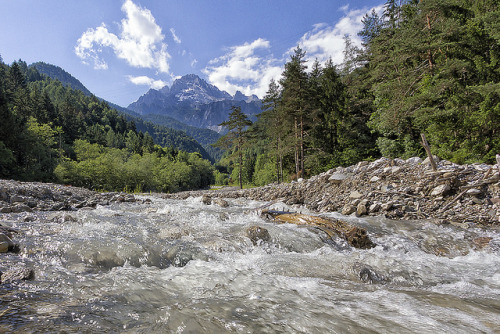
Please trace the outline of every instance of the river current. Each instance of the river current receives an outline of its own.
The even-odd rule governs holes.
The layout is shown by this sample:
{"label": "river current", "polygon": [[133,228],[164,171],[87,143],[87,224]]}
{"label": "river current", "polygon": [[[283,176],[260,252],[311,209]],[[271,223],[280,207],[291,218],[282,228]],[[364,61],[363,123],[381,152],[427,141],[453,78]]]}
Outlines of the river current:
{"label": "river current", "polygon": [[[35,280],[0,285],[0,332],[31,333],[363,333],[500,333],[500,234],[498,230],[461,229],[454,226],[444,226],[425,221],[397,221],[380,218],[343,217],[336,212],[322,215],[340,218],[366,229],[377,247],[367,250],[354,249],[340,239],[329,241],[319,229],[269,222],[258,214],[265,202],[231,199],[227,208],[203,204],[200,198],[190,198],[184,201],[138,196],[140,202],[118,204],[66,213],[43,212],[31,214],[32,220],[21,214],[10,216],[10,226],[23,232],[14,237],[23,250],[18,254],[0,254],[0,272],[10,267],[29,267],[35,270]],[[246,229],[256,225],[268,230],[272,240],[254,243],[246,236]],[[292,208],[276,202],[269,208],[309,213],[303,208]],[[479,247],[477,240],[488,240],[486,247]]]}

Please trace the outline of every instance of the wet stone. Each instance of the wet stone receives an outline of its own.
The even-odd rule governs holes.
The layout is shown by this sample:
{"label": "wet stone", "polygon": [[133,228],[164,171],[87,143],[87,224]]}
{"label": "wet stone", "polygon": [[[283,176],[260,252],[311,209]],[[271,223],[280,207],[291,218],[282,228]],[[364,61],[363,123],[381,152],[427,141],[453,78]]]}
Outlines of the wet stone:
{"label": "wet stone", "polygon": [[229,203],[226,200],[217,198],[213,202],[221,207],[225,207],[223,208],[229,207]]}
{"label": "wet stone", "polygon": [[258,245],[259,242],[267,242],[271,240],[271,237],[267,229],[257,226],[250,226],[246,231],[246,236],[252,241],[253,245]]}
{"label": "wet stone", "polygon": [[212,204],[212,200],[210,196],[204,195],[203,194],[201,201],[202,199],[202,203],[206,205],[210,205]]}
{"label": "wet stone", "polygon": [[18,269],[11,269],[7,271],[1,275],[1,283],[4,284],[13,283],[17,281],[26,280],[33,280],[35,276],[34,270],[29,268],[20,268]]}

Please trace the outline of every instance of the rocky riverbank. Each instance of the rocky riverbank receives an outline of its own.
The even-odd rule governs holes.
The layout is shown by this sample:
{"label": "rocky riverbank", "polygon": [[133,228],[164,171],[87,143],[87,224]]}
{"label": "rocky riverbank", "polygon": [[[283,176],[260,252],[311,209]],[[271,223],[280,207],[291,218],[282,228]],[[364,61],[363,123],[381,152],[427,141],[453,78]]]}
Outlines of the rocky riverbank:
{"label": "rocky riverbank", "polygon": [[244,197],[250,199],[268,201],[281,201],[289,205],[298,204],[318,212],[338,211],[346,215],[383,215],[388,218],[409,220],[418,219],[430,219],[438,223],[446,224],[450,223],[465,228],[474,226],[495,228],[500,226],[500,177],[499,166],[483,164],[459,165],[443,160],[438,162],[438,170],[433,172],[428,161],[415,157],[407,160],[382,158],[372,162],[363,161],[353,166],[336,168],[306,180],[302,179],[288,184],[274,184],[263,187],[243,190],[227,189],[211,191],[197,191],[163,195],[164,197],[182,199],[192,196],[203,196],[213,198],[231,198]]}
{"label": "rocky riverbank", "polygon": [[[279,185],[273,184],[263,187],[242,190],[230,188],[156,195],[166,198],[185,199],[191,196],[202,197],[203,204],[226,206],[230,205],[224,198],[243,198],[272,202],[283,202],[289,205],[303,205],[316,212],[327,212],[338,211],[346,215],[369,216],[382,215],[388,218],[409,220],[420,219],[428,219],[441,224],[452,224],[464,228],[479,227],[496,229],[500,227],[500,166],[483,164],[459,165],[446,161],[439,162],[437,171],[433,171],[427,162],[419,158],[412,158],[407,160],[382,158],[372,162],[363,161],[353,166],[336,168],[306,180]],[[136,198],[133,194],[119,193],[100,193],[76,187],[44,183],[0,180],[0,253],[10,252],[17,253],[22,248],[16,242],[16,234],[22,232],[12,229],[9,219],[23,219],[28,222],[34,219],[30,212],[39,211],[69,211],[94,208],[98,205],[108,205],[114,202],[137,202]],[[9,268],[0,275],[0,283],[4,283],[33,278],[33,272],[28,268]],[[71,215],[63,215],[61,220],[71,219]],[[479,240],[487,245],[491,238]]]}
{"label": "rocky riverbank", "polygon": [[[10,180],[0,180],[0,253],[18,253],[21,249],[20,245],[16,242],[16,235],[23,232],[12,228],[9,219],[12,219],[11,214],[22,214],[15,219],[23,219],[26,221],[31,221],[36,219],[29,213],[37,211],[72,211],[85,208],[90,209],[94,208],[98,205],[108,205],[113,202],[135,202],[136,198],[132,194],[118,193],[99,193],[82,188],[52,184],[47,183],[29,182],[21,182]],[[35,276],[32,269],[22,268],[10,268],[3,272],[0,270],[0,283],[7,283],[22,280],[31,279]],[[63,219],[71,219],[71,216],[63,216]]]}

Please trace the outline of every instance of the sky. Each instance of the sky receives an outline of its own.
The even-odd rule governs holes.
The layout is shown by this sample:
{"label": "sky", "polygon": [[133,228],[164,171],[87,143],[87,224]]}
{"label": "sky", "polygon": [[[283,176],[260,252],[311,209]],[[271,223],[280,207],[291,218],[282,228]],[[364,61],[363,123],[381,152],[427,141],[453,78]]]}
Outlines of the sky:
{"label": "sky", "polygon": [[362,27],[361,18],[373,9],[380,11],[384,0],[361,0],[357,1],[335,0],[108,0],[80,0],[76,1],[58,0],[0,0],[0,55],[5,63],[9,64],[20,59],[30,64],[39,61],[59,66],[78,79],[96,96],[124,107],[135,101],[151,88],[158,89],[187,74],[195,74],[232,95],[238,90],[247,95],[255,94],[261,98],[265,95],[271,79],[278,80],[293,51],[298,45],[305,51],[309,66],[317,58],[323,65],[330,57],[336,65],[343,61],[344,36],[348,35],[355,45],[361,46],[357,33]]}

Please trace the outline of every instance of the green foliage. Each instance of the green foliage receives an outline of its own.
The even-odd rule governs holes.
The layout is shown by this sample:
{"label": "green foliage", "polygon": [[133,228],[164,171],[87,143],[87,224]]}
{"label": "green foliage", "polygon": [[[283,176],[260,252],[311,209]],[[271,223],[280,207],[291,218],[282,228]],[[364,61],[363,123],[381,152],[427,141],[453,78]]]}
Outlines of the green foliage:
{"label": "green foliage", "polygon": [[220,172],[221,171],[216,170],[214,171],[215,185],[221,186],[230,184],[229,183],[229,178],[228,174]]}
{"label": "green foliage", "polygon": [[109,191],[147,191],[170,192],[202,188],[206,188],[215,181],[213,168],[207,160],[202,159],[198,153],[192,153],[180,152],[175,156],[168,150],[157,147],[154,152],[140,154],[132,153],[127,149],[108,148],[97,144],[92,144],[84,140],[76,140],[74,148],[77,156],[77,160],[64,159],[55,170],[55,174],[61,182],[96,190]]}
{"label": "green foliage", "polygon": [[262,186],[276,181],[277,177],[276,172],[277,172],[276,167],[276,161],[269,158],[266,154],[262,154],[257,157],[255,168],[255,172],[253,175],[253,184],[258,186]]}
{"label": "green foliage", "polygon": [[[218,124],[227,128],[229,132],[224,136],[220,138],[216,144],[216,146],[222,147],[228,149],[234,149],[233,151],[238,157],[238,176],[237,178],[239,182],[240,188],[243,188],[243,146],[247,141],[248,133],[244,130],[249,126],[253,124],[242,111],[240,106],[231,106],[232,111],[229,116],[229,120]],[[246,182],[251,181],[251,177],[248,177],[248,172],[247,174]]]}
{"label": "green foliage", "polygon": [[483,161],[493,163],[495,154],[500,151],[498,140],[499,119],[498,98],[500,93],[499,84],[500,37],[498,33],[500,12],[498,1],[486,2],[473,2],[462,0],[438,0],[408,1],[399,8],[395,2],[387,1],[384,26],[367,44],[369,67],[367,80],[371,83],[375,110],[369,122],[370,127],[385,139],[376,140],[382,153],[390,152],[402,156],[423,153],[418,144],[421,132],[425,133],[434,152],[444,158],[457,162]]}
{"label": "green foliage", "polygon": [[15,161],[14,156],[11,150],[5,146],[5,145],[1,140],[0,142],[0,177],[4,178],[8,178],[14,169],[15,165]]}
{"label": "green foliage", "polygon": [[[48,78],[37,71],[36,66],[29,67],[20,60],[10,66],[0,63],[0,154],[0,176],[32,181],[57,181],[97,190],[158,191],[174,191],[207,187],[214,181],[213,168],[201,155],[208,156],[201,146],[182,132],[180,137],[176,131],[138,121],[139,125],[155,135],[139,131],[134,123],[94,96],[87,96],[75,82],[77,90],[65,86],[61,81]],[[155,141],[165,144],[177,143],[195,152],[188,153],[155,145]],[[56,74],[61,75],[61,80],[72,82],[73,77],[56,67]],[[37,63],[45,70],[55,70],[52,65]]]}

